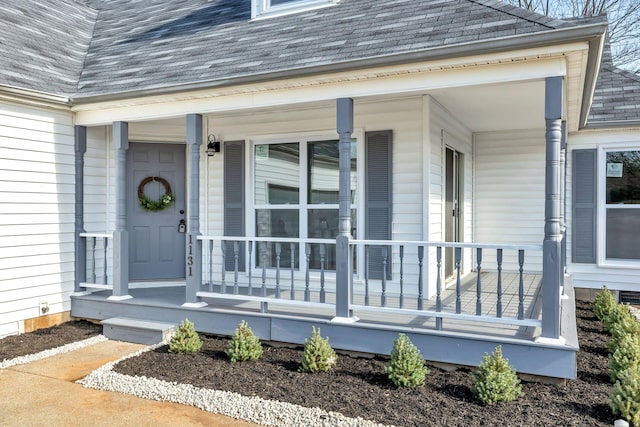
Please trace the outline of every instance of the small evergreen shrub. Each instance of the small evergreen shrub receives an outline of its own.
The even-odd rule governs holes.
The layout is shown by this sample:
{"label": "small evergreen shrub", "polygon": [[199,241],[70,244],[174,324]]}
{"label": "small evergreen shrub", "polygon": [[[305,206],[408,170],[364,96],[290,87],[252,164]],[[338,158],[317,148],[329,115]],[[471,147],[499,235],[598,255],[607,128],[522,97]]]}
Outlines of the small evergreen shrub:
{"label": "small evergreen shrub", "polygon": [[613,384],[618,380],[621,372],[633,365],[640,365],[640,337],[636,334],[627,334],[620,337],[618,344],[614,352],[609,357],[609,364],[611,380]]}
{"label": "small evergreen shrub", "polygon": [[194,324],[187,319],[185,319],[178,327],[169,342],[169,352],[181,354],[191,353],[199,351],[202,346],[202,342],[194,328]]}
{"label": "small evergreen shrub", "polygon": [[606,286],[603,286],[601,291],[597,294],[594,300],[593,309],[594,314],[599,320],[604,321],[609,314],[612,309],[617,303],[611,291],[608,290]]}
{"label": "small evergreen shrub", "polygon": [[509,364],[507,359],[503,358],[502,353],[501,346],[498,346],[492,355],[485,354],[480,365],[472,375],[474,384],[472,386],[471,390],[475,397],[480,400],[483,404],[492,404],[502,401],[513,401],[523,394],[519,379],[515,371]]}
{"label": "small evergreen shrub", "polygon": [[424,384],[426,375],[431,372],[425,365],[422,355],[418,349],[405,334],[400,333],[398,337],[394,342],[390,361],[385,368],[385,371],[392,382],[398,387],[416,387]]}
{"label": "small evergreen shrub", "polygon": [[617,382],[614,385],[610,397],[610,405],[615,415],[621,416],[635,426],[640,426],[640,364],[636,363],[619,373]]}
{"label": "small evergreen shrub", "polygon": [[226,352],[225,352],[232,362],[241,361],[239,362],[254,360],[258,359],[262,356],[263,350],[259,340],[253,333],[251,329],[245,321],[243,320],[236,329],[228,345]]}
{"label": "small evergreen shrub", "polygon": [[320,334],[320,328],[316,329],[314,325],[312,328],[312,334],[310,339],[305,339],[304,344],[304,349],[301,370],[305,372],[329,371],[337,362],[337,355],[330,345],[328,337],[323,339]]}
{"label": "small evergreen shrub", "polygon": [[610,352],[613,354],[620,345],[621,340],[630,335],[636,335],[640,334],[640,323],[636,318],[629,310],[628,306],[621,305],[623,307],[620,311],[616,321],[609,326],[609,332],[611,336],[611,340],[608,342],[607,346]]}
{"label": "small evergreen shrub", "polygon": [[604,320],[605,328],[607,332],[611,333],[616,324],[621,323],[623,318],[631,316],[628,307],[624,304],[615,304],[606,316]]}

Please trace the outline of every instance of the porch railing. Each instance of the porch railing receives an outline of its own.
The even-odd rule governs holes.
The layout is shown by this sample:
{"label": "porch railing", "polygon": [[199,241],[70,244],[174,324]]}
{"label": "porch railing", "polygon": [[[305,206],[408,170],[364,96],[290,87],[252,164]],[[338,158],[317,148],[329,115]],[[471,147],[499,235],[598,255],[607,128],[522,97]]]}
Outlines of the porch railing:
{"label": "porch railing", "polygon": [[86,265],[85,280],[78,285],[82,288],[113,289],[113,285],[108,283],[110,270],[109,261],[109,251],[113,239],[113,235],[108,233],[98,233],[84,232],[79,234],[79,237],[86,240]]}
{"label": "porch railing", "polygon": [[[535,297],[525,289],[525,262],[533,253],[541,254],[543,245],[514,245],[412,241],[389,241],[351,240],[350,245],[353,265],[349,290],[351,301],[349,308],[354,312],[376,312],[433,318],[437,329],[443,329],[443,319],[452,319],[509,325],[539,327],[541,323],[537,316],[529,316],[525,302]],[[269,302],[309,308],[335,309],[337,295],[334,270],[330,266],[335,260],[335,239],[303,239],[291,238],[198,236],[203,246],[203,288],[196,294],[200,298],[217,298],[260,303],[261,312],[267,312]],[[483,284],[483,273],[487,269],[495,272],[495,283],[488,285]],[[507,304],[503,299],[507,290],[509,299],[517,298],[517,310],[504,310]],[[451,258],[453,275],[445,282],[444,267],[446,257]],[[435,280],[435,295],[427,295],[429,280]],[[468,301],[471,293],[475,307],[471,312],[462,301]],[[474,286],[469,290],[469,276],[462,278],[466,271],[475,277]],[[514,271],[506,272],[507,257],[513,261]]]}
{"label": "porch railing", "polygon": [[[364,297],[361,304],[352,303],[349,308],[355,312],[364,311],[410,315],[435,318],[435,328],[441,330],[443,326],[443,319],[451,319],[500,324],[537,327],[541,326],[541,320],[526,315],[525,297],[536,297],[525,292],[525,253],[542,253],[543,245],[512,245],[477,243],[458,243],[417,241],[389,241],[351,240],[351,246],[365,255],[364,286]],[[504,265],[507,256],[511,256],[517,263],[516,270],[509,273],[510,279],[516,278],[517,313],[509,315],[504,311],[505,276]],[[393,264],[397,270],[395,307],[389,304],[389,275],[387,270]],[[378,249],[377,259],[382,269],[377,280],[370,280],[370,260],[373,249]],[[465,262],[472,262],[472,267],[467,269],[475,278],[474,286],[463,287],[463,266]],[[405,292],[408,284],[405,278],[406,265],[417,266],[413,279],[414,293]],[[425,295],[425,277],[435,277],[435,296],[428,299]],[[445,257],[444,251],[451,250],[452,276],[445,279],[444,267]],[[486,269],[496,274],[495,282],[488,286],[483,286],[483,273]],[[444,305],[445,282],[450,284],[447,288],[448,293],[452,287],[451,298],[455,303]],[[469,293],[473,293],[472,298],[472,310],[463,311],[463,300],[469,300]],[[488,258],[484,253],[495,252],[494,257]],[[492,313],[485,304],[496,308]],[[509,286],[509,294],[514,293],[513,286]],[[435,274],[427,275],[431,270],[435,268]],[[373,290],[372,281],[378,286]]]}
{"label": "porch railing", "polygon": [[331,308],[333,304],[327,301],[327,294],[335,294],[335,282],[327,281],[327,255],[335,245],[335,239],[301,239],[295,238],[199,236],[198,240],[202,241],[203,265],[203,286],[206,290],[198,291],[197,296],[201,298],[220,298],[260,302],[262,312],[266,312],[270,301],[278,303]]}

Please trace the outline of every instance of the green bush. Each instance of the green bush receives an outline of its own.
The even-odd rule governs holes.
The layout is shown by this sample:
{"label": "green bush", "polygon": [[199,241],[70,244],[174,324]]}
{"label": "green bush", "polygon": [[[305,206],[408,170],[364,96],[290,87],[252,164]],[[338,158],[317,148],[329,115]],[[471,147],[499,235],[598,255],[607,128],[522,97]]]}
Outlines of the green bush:
{"label": "green bush", "polygon": [[610,405],[615,415],[621,416],[635,426],[640,426],[640,365],[637,362],[619,373],[617,382],[614,385],[610,397]]}
{"label": "green bush", "polygon": [[640,364],[640,337],[636,334],[625,334],[627,335],[622,335],[618,341],[618,344],[615,350],[609,357],[609,364],[611,380],[613,384],[618,380],[620,373],[631,366]]}
{"label": "green bush", "polygon": [[492,404],[502,401],[513,401],[522,395],[522,388],[518,377],[514,369],[509,365],[508,360],[502,357],[502,353],[501,346],[498,346],[492,355],[485,354],[480,365],[472,375],[474,383],[471,390],[475,397],[485,404]]}
{"label": "green bush", "polygon": [[611,291],[608,290],[606,286],[603,286],[601,291],[596,295],[593,306],[593,310],[594,314],[599,320],[604,321],[609,314],[612,309],[617,303]]}
{"label": "green bush", "polygon": [[261,358],[263,351],[259,339],[253,333],[251,329],[245,321],[242,321],[236,329],[228,345],[226,352],[225,352],[232,362],[255,360]]}
{"label": "green bush", "polygon": [[305,339],[304,344],[304,349],[301,370],[305,372],[329,371],[337,362],[337,355],[330,345],[328,337],[323,339],[320,334],[320,328],[316,329],[314,325],[312,328],[312,334],[310,339]]}
{"label": "green bush", "polygon": [[620,305],[622,307],[617,311],[618,315],[616,317],[615,321],[610,324],[608,329],[611,336],[611,339],[607,345],[610,353],[614,353],[619,346],[622,339],[629,335],[638,335],[640,332],[640,324],[634,315],[629,310],[628,306]]}
{"label": "green bush", "polygon": [[401,333],[394,342],[390,361],[385,368],[385,371],[392,382],[398,387],[416,387],[424,384],[426,375],[431,371],[425,366],[423,357],[418,349],[405,334]]}
{"label": "green bush", "polygon": [[627,306],[623,304],[617,304],[610,308],[609,313],[605,317],[603,321],[607,332],[611,333],[612,329],[614,325],[620,322],[623,317],[630,315],[629,311]]}
{"label": "green bush", "polygon": [[197,352],[202,346],[202,342],[194,328],[194,324],[187,319],[185,319],[178,327],[169,342],[169,352],[181,354]]}

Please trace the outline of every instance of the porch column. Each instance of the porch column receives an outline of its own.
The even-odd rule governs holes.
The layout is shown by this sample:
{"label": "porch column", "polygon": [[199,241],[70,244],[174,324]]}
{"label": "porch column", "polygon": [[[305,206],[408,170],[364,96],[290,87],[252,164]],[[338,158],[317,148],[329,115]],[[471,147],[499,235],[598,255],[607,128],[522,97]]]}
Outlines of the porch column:
{"label": "porch column", "polygon": [[337,131],[339,135],[339,216],[338,235],[336,239],[336,316],[332,321],[350,323],[357,321],[349,307],[351,303],[352,263],[352,258],[350,249],[351,215],[351,195],[350,187],[351,181],[350,177],[351,137],[353,130],[353,100],[349,98],[339,98],[337,102]]}
{"label": "porch column", "polygon": [[116,186],[115,192],[116,202],[116,214],[115,229],[113,235],[113,292],[109,299],[120,300],[131,298],[128,294],[129,268],[129,239],[126,222],[127,202],[127,181],[126,177],[127,155],[127,151],[129,147],[128,134],[128,122],[114,122],[112,126],[113,140],[115,155],[115,164]]}
{"label": "porch column", "polygon": [[562,273],[561,250],[562,231],[561,226],[561,177],[560,156],[562,137],[562,116],[563,78],[559,76],[546,78],[545,85],[546,153],[545,184],[545,236],[543,244],[543,288],[542,323],[542,339],[551,339],[555,340],[560,338],[560,277]]}
{"label": "porch column", "polygon": [[81,293],[80,283],[86,282],[86,239],[80,237],[80,233],[84,233],[84,208],[83,210],[84,196],[83,192],[84,184],[84,155],[86,152],[86,127],[82,126],[76,125],[74,129],[75,133],[75,229],[74,234],[75,264],[74,293]]}
{"label": "porch column", "polygon": [[563,120],[561,129],[562,135],[560,157],[560,190],[561,204],[560,219],[562,239],[561,246],[561,267],[560,284],[562,289],[562,293],[564,296],[564,279],[566,271],[566,214],[566,167],[567,145],[567,136],[566,121]]}
{"label": "porch column", "polygon": [[207,305],[198,301],[196,294],[202,284],[202,242],[197,239],[200,234],[199,210],[200,152],[203,137],[202,126],[202,116],[198,114],[188,114],[186,118],[188,157],[188,168],[189,172],[187,177],[188,199],[188,228],[186,236],[186,293],[184,306],[191,307],[199,307]]}

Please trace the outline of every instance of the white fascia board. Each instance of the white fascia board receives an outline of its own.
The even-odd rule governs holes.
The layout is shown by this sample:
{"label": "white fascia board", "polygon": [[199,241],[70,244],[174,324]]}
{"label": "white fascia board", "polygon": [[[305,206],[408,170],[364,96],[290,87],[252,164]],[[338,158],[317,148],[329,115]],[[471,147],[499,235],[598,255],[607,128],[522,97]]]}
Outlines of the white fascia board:
{"label": "white fascia board", "polygon": [[270,107],[331,100],[341,97],[356,97],[427,93],[431,90],[444,88],[531,80],[554,76],[567,76],[565,51],[586,49],[586,43],[577,43],[558,51],[551,49],[542,49],[514,52],[509,55],[499,54],[444,61],[369,69],[244,85],[180,93],[83,104],[73,106],[78,124],[90,126],[107,124],[117,120],[131,121],[156,119],[182,116],[188,113],[208,113]]}
{"label": "white fascia board", "polygon": [[52,94],[23,89],[10,86],[0,85],[0,100],[40,107],[52,108],[68,110],[70,109],[70,102],[69,97],[59,96]]}

